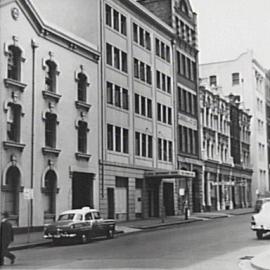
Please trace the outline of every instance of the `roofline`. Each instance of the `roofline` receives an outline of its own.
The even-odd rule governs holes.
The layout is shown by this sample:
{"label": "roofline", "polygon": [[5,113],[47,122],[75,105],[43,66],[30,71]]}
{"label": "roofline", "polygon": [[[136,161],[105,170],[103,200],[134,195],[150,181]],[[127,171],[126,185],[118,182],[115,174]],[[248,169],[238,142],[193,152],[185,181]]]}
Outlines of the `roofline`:
{"label": "roofline", "polygon": [[97,63],[100,57],[100,52],[92,44],[85,40],[56,26],[52,26],[52,24],[46,22],[41,18],[36,9],[33,5],[30,0],[14,0],[22,10],[38,35],[65,48],[76,53],[81,55]]}
{"label": "roofline", "polygon": [[161,31],[165,32],[170,36],[173,38],[175,37],[175,30],[170,26],[164,22],[158,17],[157,16],[135,0],[118,0],[124,5],[133,8],[140,14],[142,14],[145,19],[149,21],[159,29],[161,29]]}

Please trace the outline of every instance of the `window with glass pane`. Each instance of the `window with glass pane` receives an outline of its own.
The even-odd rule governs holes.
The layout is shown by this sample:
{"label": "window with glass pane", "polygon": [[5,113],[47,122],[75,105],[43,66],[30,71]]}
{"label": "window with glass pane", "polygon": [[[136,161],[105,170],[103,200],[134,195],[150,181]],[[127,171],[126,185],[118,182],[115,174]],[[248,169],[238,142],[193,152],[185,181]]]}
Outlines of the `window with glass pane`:
{"label": "window with glass pane", "polygon": [[56,66],[55,62],[51,61],[52,60],[47,60],[46,63],[46,68],[45,85],[45,90],[48,91],[52,92],[56,92],[56,70],[57,66]]}
{"label": "window with glass pane", "polygon": [[55,114],[50,113],[46,113],[45,126],[45,144],[48,148],[49,147],[55,148],[56,144],[56,120],[57,118]]}
{"label": "window with glass pane", "polygon": [[152,136],[148,136],[148,157],[151,158],[152,158],[153,154],[153,140]]}
{"label": "window with glass pane", "polygon": [[107,43],[106,46],[106,57],[107,63],[108,65],[112,65],[112,47],[111,45]]}
{"label": "window with glass pane", "polygon": [[162,139],[159,138],[158,141],[158,159],[161,160],[162,160]]}
{"label": "window with glass pane", "polygon": [[139,101],[139,97],[141,97],[137,94],[135,94],[135,113],[138,113],[138,115],[140,111],[139,106],[140,102]]}
{"label": "window with glass pane", "polygon": [[21,106],[13,103],[9,103],[8,106],[8,111],[7,130],[7,137],[9,141],[19,142],[20,141],[21,117]]}
{"label": "window with glass pane", "polygon": [[83,73],[79,73],[78,76],[78,100],[81,101],[86,102],[86,96],[87,82],[87,78]]}
{"label": "window with glass pane", "polygon": [[21,65],[21,55],[22,53],[19,47],[17,47],[14,45],[10,45],[8,48],[8,66],[7,64],[8,72],[8,78],[11,79],[15,80],[20,81]]}
{"label": "window with glass pane", "polygon": [[111,28],[112,23],[111,12],[112,10],[110,6],[106,4],[106,25],[110,26]]}
{"label": "window with glass pane", "polygon": [[115,85],[115,106],[120,107],[121,107],[121,91],[119,86]]}
{"label": "window with glass pane", "polygon": [[155,39],[155,43],[156,55],[159,56],[160,56],[160,41],[157,39]]}
{"label": "window with glass pane", "polygon": [[113,26],[115,30],[119,31],[119,14],[115,9],[113,12],[113,16],[114,26]]}
{"label": "window with glass pane", "polygon": [[113,104],[113,84],[109,82],[107,82],[107,103],[109,104]]}
{"label": "window with glass pane", "polygon": [[128,94],[128,90],[123,88],[122,90],[122,94],[123,108],[124,109],[128,110],[129,108]]}
{"label": "window with glass pane", "polygon": [[116,69],[120,69],[120,50],[118,48],[114,48],[114,66]]}
{"label": "window with glass pane", "polygon": [[146,134],[142,134],[142,156],[145,157],[146,157]]}
{"label": "window with glass pane", "polygon": [[124,153],[128,153],[129,151],[129,140],[128,133],[128,129],[125,129],[124,127],[123,132],[123,151]]}
{"label": "window with glass pane", "polygon": [[138,156],[140,156],[140,134],[139,132],[135,132],[135,154]]}
{"label": "window with glass pane", "polygon": [[127,29],[126,24],[126,17],[123,15],[121,15],[121,33],[124,35],[126,35],[126,27]]}
{"label": "window with glass pane", "polygon": [[167,161],[167,141],[165,140],[163,140],[163,160],[166,161]]}
{"label": "window with glass pane", "polygon": [[114,141],[113,138],[113,126],[109,124],[107,124],[107,146],[108,150],[113,150],[114,143],[112,142]]}
{"label": "window with glass pane", "polygon": [[157,120],[160,121],[161,121],[161,105],[159,102],[157,105]]}
{"label": "window with glass pane", "polygon": [[145,97],[141,96],[141,113],[144,117],[146,114],[145,105],[146,107]]}
{"label": "window with glass pane", "polygon": [[138,60],[134,58],[134,76],[135,78],[139,78],[139,61]]}
{"label": "window with glass pane", "polygon": [[78,124],[78,151],[82,153],[86,153],[87,151],[87,123],[83,121],[79,121]]}
{"label": "window with glass pane", "polygon": [[140,79],[143,81],[145,81],[145,64],[141,62],[140,63]]}
{"label": "window with glass pane", "polygon": [[145,35],[146,49],[151,50],[151,42],[150,33],[148,32],[146,32]]}
{"label": "window with glass pane", "polygon": [[133,38],[134,42],[138,43],[138,27],[134,22],[133,24]]}
{"label": "window with glass pane", "polygon": [[147,100],[147,116],[148,118],[152,118],[152,100],[148,99]]}
{"label": "window with glass pane", "polygon": [[121,52],[121,56],[122,66],[121,64],[122,68],[122,71],[126,73],[127,73],[128,69],[127,60],[127,54],[125,52]]}
{"label": "window with glass pane", "polygon": [[139,28],[139,35],[140,41],[139,39],[140,45],[144,47],[144,30],[141,28]]}
{"label": "window with glass pane", "polygon": [[116,126],[115,129],[115,149],[117,152],[121,152],[121,128]]}
{"label": "window with glass pane", "polygon": [[151,67],[147,65],[146,66],[146,81],[148,84],[152,84],[152,76]]}

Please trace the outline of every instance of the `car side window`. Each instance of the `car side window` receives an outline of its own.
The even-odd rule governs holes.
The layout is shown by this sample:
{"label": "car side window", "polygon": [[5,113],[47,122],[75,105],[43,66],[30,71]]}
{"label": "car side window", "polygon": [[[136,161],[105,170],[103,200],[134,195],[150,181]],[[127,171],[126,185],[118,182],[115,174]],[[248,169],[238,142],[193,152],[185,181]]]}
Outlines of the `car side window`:
{"label": "car side window", "polygon": [[92,212],[94,219],[97,220],[101,218],[99,212]]}
{"label": "car side window", "polygon": [[76,220],[82,220],[83,218],[82,214],[77,214],[76,216]]}
{"label": "car side window", "polygon": [[91,220],[92,219],[91,214],[92,213],[87,213],[85,216],[85,220]]}

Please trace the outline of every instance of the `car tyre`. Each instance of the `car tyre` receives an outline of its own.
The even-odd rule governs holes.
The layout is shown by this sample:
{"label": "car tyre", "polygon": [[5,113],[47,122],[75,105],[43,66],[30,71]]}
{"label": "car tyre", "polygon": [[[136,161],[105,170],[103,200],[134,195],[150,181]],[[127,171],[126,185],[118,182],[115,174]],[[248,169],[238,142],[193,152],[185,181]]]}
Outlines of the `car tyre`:
{"label": "car tyre", "polygon": [[259,240],[263,239],[263,231],[259,230],[257,231],[256,232],[257,239],[259,239]]}
{"label": "car tyre", "polygon": [[113,239],[114,237],[114,230],[113,229],[109,229],[107,232],[107,239]]}
{"label": "car tyre", "polygon": [[82,244],[86,244],[88,242],[88,238],[86,234],[82,234],[81,237],[81,242]]}

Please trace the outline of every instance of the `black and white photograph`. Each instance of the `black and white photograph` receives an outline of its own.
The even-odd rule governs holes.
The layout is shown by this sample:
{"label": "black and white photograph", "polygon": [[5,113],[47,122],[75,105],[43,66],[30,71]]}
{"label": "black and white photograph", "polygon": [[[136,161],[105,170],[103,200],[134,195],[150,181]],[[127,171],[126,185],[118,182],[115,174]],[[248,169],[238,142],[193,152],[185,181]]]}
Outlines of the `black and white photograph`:
{"label": "black and white photograph", "polygon": [[270,14],[270,0],[0,0],[0,269],[50,270],[67,269],[163,269],[198,270],[270,270]]}

